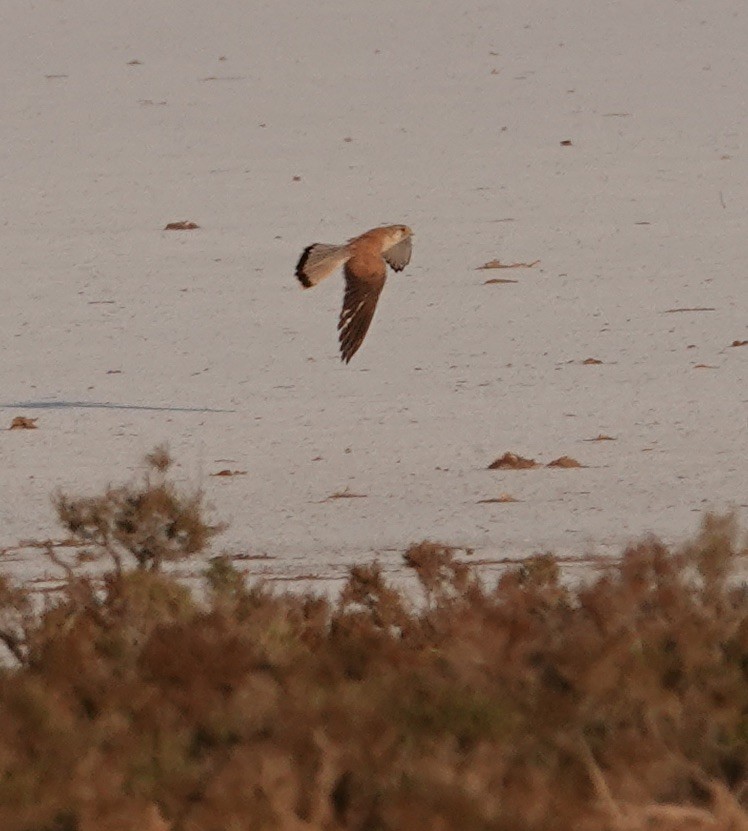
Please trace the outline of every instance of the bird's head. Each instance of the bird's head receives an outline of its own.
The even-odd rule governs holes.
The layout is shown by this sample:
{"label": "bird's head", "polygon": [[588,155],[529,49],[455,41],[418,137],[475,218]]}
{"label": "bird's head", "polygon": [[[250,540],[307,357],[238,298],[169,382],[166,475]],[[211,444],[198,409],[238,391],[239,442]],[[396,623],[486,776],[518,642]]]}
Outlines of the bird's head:
{"label": "bird's head", "polygon": [[413,236],[413,233],[410,227],[406,225],[391,225],[386,228],[387,234],[387,240],[389,245],[395,245],[403,240]]}

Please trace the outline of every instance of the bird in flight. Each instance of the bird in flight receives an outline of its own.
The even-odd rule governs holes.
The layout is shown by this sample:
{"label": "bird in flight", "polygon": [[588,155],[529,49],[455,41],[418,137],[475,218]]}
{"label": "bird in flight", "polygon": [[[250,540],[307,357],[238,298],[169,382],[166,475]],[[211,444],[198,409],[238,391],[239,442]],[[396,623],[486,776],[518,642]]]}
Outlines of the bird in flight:
{"label": "bird in flight", "polygon": [[341,245],[315,243],[305,248],[296,266],[296,276],[304,288],[309,288],[317,284],[342,265],[344,270],[345,286],[343,305],[338,324],[341,360],[348,363],[361,345],[371,323],[378,299],[386,280],[386,265],[399,272],[410,262],[412,247],[412,231],[407,225],[391,225],[371,229]]}

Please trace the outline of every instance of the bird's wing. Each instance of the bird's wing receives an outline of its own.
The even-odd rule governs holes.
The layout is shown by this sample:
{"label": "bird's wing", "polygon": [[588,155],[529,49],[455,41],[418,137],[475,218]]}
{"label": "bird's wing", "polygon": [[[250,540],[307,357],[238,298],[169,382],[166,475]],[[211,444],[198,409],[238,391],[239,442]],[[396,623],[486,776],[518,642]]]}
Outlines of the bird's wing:
{"label": "bird's wing", "polygon": [[341,360],[348,363],[361,345],[373,318],[379,296],[386,280],[386,268],[382,258],[378,257],[353,257],[345,264],[344,271],[346,283],[343,305],[338,325]]}
{"label": "bird's wing", "polygon": [[381,253],[388,264],[396,271],[401,271],[410,261],[412,250],[412,241],[411,237],[407,237],[398,243]]}
{"label": "bird's wing", "polygon": [[317,243],[307,247],[302,254],[296,266],[295,274],[300,283],[306,288],[314,286],[342,265],[348,255],[347,247],[321,243]]}

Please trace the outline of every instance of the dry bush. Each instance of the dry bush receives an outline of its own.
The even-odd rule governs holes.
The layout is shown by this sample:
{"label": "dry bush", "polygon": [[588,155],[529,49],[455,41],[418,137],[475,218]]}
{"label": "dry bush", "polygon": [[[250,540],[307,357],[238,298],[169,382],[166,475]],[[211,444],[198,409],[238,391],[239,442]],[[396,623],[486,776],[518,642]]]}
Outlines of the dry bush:
{"label": "dry bush", "polygon": [[70,497],[64,494],[56,494],[54,503],[60,522],[81,545],[85,546],[90,557],[109,556],[117,571],[121,573],[125,554],[133,557],[139,569],[159,570],[164,562],[178,560],[202,551],[220,527],[206,524],[202,492],[183,493],[166,477],[173,462],[166,448],[161,445],[146,456],[146,470],[141,481],[107,488],[103,495],[92,497]]}
{"label": "dry bush", "polygon": [[[134,570],[115,569],[100,583],[70,575],[60,596],[34,616],[24,604],[23,590],[0,586],[0,629],[18,635],[22,663],[0,672],[0,827],[9,831],[167,831],[246,829],[393,831],[430,828],[468,831],[746,829],[748,818],[748,596],[734,578],[734,567],[745,554],[734,519],[711,517],[688,547],[674,552],[652,539],[630,547],[610,572],[579,588],[564,583],[557,561],[550,555],[532,557],[489,586],[447,546],[426,542],[410,547],[404,559],[420,581],[425,603],[390,587],[377,563],[355,567],[336,602],[309,595],[275,594],[262,585],[250,585],[226,557],[211,560],[200,599],[136,555]],[[104,523],[82,522],[110,546],[122,501]],[[149,535],[128,529],[124,550]]]}
{"label": "dry bush", "polygon": [[29,633],[34,629],[36,622],[33,610],[33,605],[28,592],[21,588],[12,584],[4,575],[0,575],[0,641],[10,653],[13,658],[20,663],[26,662],[26,647]]}

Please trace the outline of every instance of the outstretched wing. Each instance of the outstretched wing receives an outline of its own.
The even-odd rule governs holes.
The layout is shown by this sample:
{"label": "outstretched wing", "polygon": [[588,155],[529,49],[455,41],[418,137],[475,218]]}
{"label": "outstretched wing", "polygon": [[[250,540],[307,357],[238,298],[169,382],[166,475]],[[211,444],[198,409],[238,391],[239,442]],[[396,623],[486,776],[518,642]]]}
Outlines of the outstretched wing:
{"label": "outstretched wing", "polygon": [[410,261],[412,250],[412,241],[411,237],[407,237],[398,243],[381,253],[388,264],[396,271],[401,271]]}
{"label": "outstretched wing", "polygon": [[341,360],[348,363],[361,345],[373,318],[379,296],[386,280],[386,267],[380,257],[354,257],[345,264],[344,272],[346,283],[343,305],[338,325]]}

